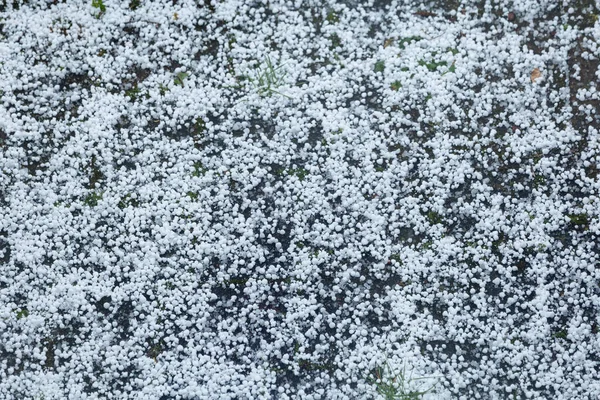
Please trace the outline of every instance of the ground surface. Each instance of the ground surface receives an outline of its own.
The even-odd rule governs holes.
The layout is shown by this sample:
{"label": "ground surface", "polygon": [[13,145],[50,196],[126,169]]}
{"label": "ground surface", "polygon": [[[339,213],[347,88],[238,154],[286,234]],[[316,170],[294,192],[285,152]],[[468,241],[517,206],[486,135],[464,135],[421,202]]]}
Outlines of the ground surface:
{"label": "ground surface", "polygon": [[439,399],[594,399],[600,397],[600,208],[599,3],[592,0],[452,1],[135,1],[29,1],[1,2],[0,27],[0,399],[321,399],[418,398]]}

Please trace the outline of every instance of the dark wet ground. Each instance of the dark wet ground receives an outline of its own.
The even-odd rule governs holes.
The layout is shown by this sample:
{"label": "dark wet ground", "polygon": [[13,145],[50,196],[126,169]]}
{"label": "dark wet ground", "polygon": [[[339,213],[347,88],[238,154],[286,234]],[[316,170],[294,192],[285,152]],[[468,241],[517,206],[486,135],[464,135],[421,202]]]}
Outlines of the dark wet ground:
{"label": "dark wet ground", "polygon": [[[582,137],[563,155],[563,166],[567,169],[577,169],[583,152],[590,151],[586,137],[587,126],[600,127],[600,102],[596,100],[577,100],[576,94],[579,89],[594,86],[599,90],[597,72],[599,61],[584,59],[585,37],[581,36],[571,49],[567,60],[556,60],[556,65],[547,67],[555,85],[569,91],[574,114],[570,122]],[[519,173],[522,163],[534,163],[539,154],[528,154],[519,164],[503,159],[501,155],[494,159],[494,168],[501,173],[499,177],[488,176],[495,190],[508,196],[525,200],[530,194],[530,190],[518,191],[513,188],[515,182],[523,184],[527,188],[546,184],[542,178]],[[334,297],[317,295],[316,300],[330,312],[341,306],[349,314],[353,306],[351,299],[367,289],[373,293],[384,293],[387,289],[403,284],[402,278],[391,269],[382,271],[379,278],[372,277],[367,283],[353,279],[348,282],[344,292]],[[546,40],[556,34],[554,27],[548,28],[546,23],[567,14],[564,6],[559,6],[554,12],[531,22],[521,20],[520,16],[511,11],[492,12],[493,17],[509,19],[515,31],[529,32],[527,46],[536,54],[543,51]],[[238,314],[248,303],[242,292],[250,275],[231,276],[225,284],[213,286],[215,317],[221,319]],[[278,360],[270,360],[274,369],[282,372],[276,376],[278,385],[296,385],[326,371],[333,373],[337,348],[333,346],[316,361],[299,363],[300,374],[294,373]],[[72,346],[75,337],[85,340],[87,334],[84,326],[75,323],[63,328],[56,328],[37,345],[44,349],[44,369],[55,369],[62,361],[54,355],[56,346]],[[420,345],[424,356],[443,363],[442,357],[454,354],[458,345],[465,359],[477,366],[484,355],[479,346],[450,341],[423,341]],[[40,146],[24,141],[20,145],[25,155],[22,159],[32,181],[43,175],[53,147],[68,139],[68,135],[61,138],[47,137],[48,147]],[[276,322],[283,320],[286,312],[286,298],[304,295],[295,291],[290,277],[282,276],[269,280],[269,292],[277,294],[270,300],[261,301],[257,306],[263,310],[274,310]],[[134,309],[130,303],[124,302],[113,308],[105,308],[113,300],[108,296],[97,301],[95,305],[108,324],[119,327],[123,339],[127,339]],[[475,18],[487,15],[484,2],[428,1],[417,11],[422,19],[441,15],[452,21],[451,10],[462,12],[464,6],[470,6],[478,12]],[[567,230],[552,233],[564,246],[576,248],[579,241],[593,242],[598,239],[588,229],[589,221],[582,217],[572,221]],[[571,2],[568,6],[577,10],[567,18],[567,24],[583,29],[592,26],[600,12],[592,0]],[[166,318],[165,331],[147,341],[146,355],[155,359],[163,352],[180,344],[165,341],[166,337],[177,335],[179,329],[174,319]],[[525,273],[530,266],[527,257],[520,259],[505,259],[499,250],[501,238],[492,244],[491,253],[500,263],[517,265],[513,275],[523,289],[537,284]],[[447,234],[457,236],[477,229],[475,218],[459,215],[459,222],[450,222],[430,214],[431,223],[442,225]],[[427,246],[433,239],[425,232],[417,232],[409,227],[393,239],[416,246]],[[189,137],[207,147],[199,121],[190,121],[190,127],[166,134],[174,139]],[[53,82],[61,87],[91,88],[95,83],[84,75],[68,74],[61,82]],[[84,167],[91,190],[101,185],[105,178],[92,158]],[[134,97],[138,95],[134,89],[148,77],[148,71],[136,69],[121,85]],[[364,318],[369,326],[381,328],[393,326],[392,317],[372,312]],[[434,319],[443,321],[444,304],[435,302],[418,304],[418,312],[429,311]],[[276,237],[286,250],[292,241],[291,225],[282,219],[275,230],[282,232]],[[461,282],[448,277],[442,282],[449,291],[479,290],[478,284]],[[0,345],[0,359],[18,372],[31,360],[24,360],[20,362]],[[475,181],[467,181],[453,192],[448,204],[460,197],[467,202],[472,195],[471,185]],[[6,240],[7,232],[0,232],[0,264],[6,264],[12,255]],[[264,266],[275,263],[284,253],[266,241],[260,245],[269,251]],[[113,381],[116,388],[125,387],[136,374],[135,366],[129,365],[122,377]],[[579,198],[585,196],[589,188],[574,182],[564,194]],[[375,260],[367,252],[361,261],[353,263],[356,270],[367,272]],[[250,335],[257,350],[261,341],[273,342],[268,332],[258,330]],[[501,292],[492,282],[497,276],[492,273],[486,279],[485,292],[492,298]],[[327,287],[333,285],[332,272],[323,267],[318,281]],[[223,44],[209,42],[201,57],[216,53]],[[582,168],[589,179],[597,179],[598,169],[593,165]],[[315,129],[307,141],[313,147],[322,140],[319,130]],[[217,157],[226,144],[214,141],[208,145]],[[24,310],[25,295],[14,294],[11,301]],[[268,215],[278,208],[267,199],[263,211]],[[216,271],[228,260],[215,258],[212,263]],[[306,352],[311,353],[320,343],[316,338],[310,342]],[[0,130],[0,147],[6,148],[7,134]],[[373,7],[385,9],[389,2],[376,1]],[[556,320],[557,335],[564,331],[559,327],[567,320]],[[589,309],[584,313],[593,319],[599,310]],[[76,101],[70,108],[71,116],[76,116],[78,105]],[[494,145],[499,155],[502,151],[502,138]],[[322,222],[319,215],[315,215],[309,226]],[[482,29],[493,27],[494,22],[481,22]],[[132,28],[125,32],[134,40],[137,32]],[[492,125],[503,123],[491,119],[480,123]],[[285,166],[271,165],[273,172],[284,170]],[[306,161],[299,159],[297,173],[302,174],[301,168]],[[327,336],[334,335],[336,330],[326,330],[321,333]],[[8,282],[0,279],[0,289],[6,289]],[[251,125],[261,124],[268,131],[262,120],[257,118]],[[421,124],[416,109],[413,123]],[[518,382],[518,378],[505,380],[507,385]],[[377,98],[372,98],[372,108],[378,108]],[[433,283],[424,278],[421,284],[425,287]],[[294,343],[286,348],[290,354],[294,353]],[[178,64],[171,64],[164,67],[174,71]],[[156,276],[157,281],[168,281],[168,277]],[[120,129],[128,127],[128,121],[123,120]],[[102,374],[102,365],[98,364],[96,374]],[[176,397],[164,395],[159,400],[173,399]],[[212,122],[218,123],[220,116],[212,116]],[[509,311],[518,315],[517,305]],[[4,191],[0,201],[6,207]],[[519,318],[515,324],[525,323],[524,318]],[[563,74],[565,61],[569,75]],[[15,94],[25,99],[27,92]],[[315,252],[328,250],[315,246]],[[487,174],[486,165],[482,165],[482,173]],[[467,387],[463,393],[474,395]],[[422,129],[427,132],[431,127],[423,125]],[[66,117],[59,111],[57,119]],[[208,282],[211,276],[200,276]],[[545,394],[549,396],[553,394],[550,388]],[[89,198],[91,204],[97,200]]]}

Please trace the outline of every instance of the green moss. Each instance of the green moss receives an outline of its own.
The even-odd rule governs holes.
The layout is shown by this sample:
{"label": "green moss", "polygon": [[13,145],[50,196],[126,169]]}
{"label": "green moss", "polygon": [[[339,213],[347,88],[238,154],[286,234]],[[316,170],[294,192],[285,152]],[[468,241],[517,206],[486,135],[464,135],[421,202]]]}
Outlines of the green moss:
{"label": "green moss", "polygon": [[194,170],[192,174],[192,176],[197,177],[205,175],[208,170],[200,161],[196,161],[194,164]]}
{"label": "green moss", "polygon": [[433,245],[433,241],[431,240],[427,240],[429,241],[425,241],[421,246],[421,249],[426,250],[431,249]]}
{"label": "green moss", "polygon": [[293,175],[297,177],[301,181],[303,181],[309,174],[308,170],[305,169],[301,167],[294,169],[288,169],[287,172],[288,175]]}
{"label": "green moss", "polygon": [[375,63],[374,67],[374,71],[377,72],[384,72],[385,68],[385,63],[383,60],[379,60]]}
{"label": "green moss", "polygon": [[155,340],[156,339],[151,339],[147,341],[149,346],[146,352],[146,355],[151,358],[156,362],[157,362],[157,357],[163,352],[166,345],[166,344],[163,339]]}
{"label": "green moss", "polygon": [[94,17],[99,18],[106,12],[106,8],[102,0],[92,0],[92,7],[93,7],[99,10],[99,13]]}
{"label": "green moss", "polygon": [[546,181],[546,178],[542,175],[536,175],[534,178],[533,182],[534,188],[538,188],[545,185]]}
{"label": "green moss", "polygon": [[196,201],[198,198],[198,194],[197,192],[189,191],[185,194],[193,201]]}
{"label": "green moss", "polygon": [[203,118],[199,117],[195,120],[194,124],[193,135],[196,136],[203,136],[205,131],[206,131],[206,124]]}
{"label": "green moss", "polygon": [[401,82],[397,80],[393,82],[392,83],[390,86],[391,89],[395,91],[398,91],[402,86]]}
{"label": "green moss", "polygon": [[90,188],[96,188],[96,186],[103,178],[104,180],[104,176],[101,171],[97,165],[97,160],[95,155],[91,157],[91,159],[89,165],[90,176],[89,177],[89,184]]}
{"label": "green moss", "polygon": [[161,84],[159,84],[159,92],[161,96],[164,96],[169,91],[168,87],[165,86]]}
{"label": "green moss", "polygon": [[582,27],[593,27],[598,20],[598,15],[597,15],[593,13],[589,13],[582,16]]}
{"label": "green moss", "polygon": [[234,33],[230,33],[227,35],[228,43],[229,48],[232,48],[234,44],[238,43],[237,42],[237,39]]}
{"label": "green moss", "polygon": [[133,11],[137,9],[141,5],[141,1],[139,0],[131,0],[129,3],[129,9]]}
{"label": "green moss", "polygon": [[390,260],[394,261],[400,265],[404,264],[401,258],[400,254],[396,253],[390,256]]}
{"label": "green moss", "polygon": [[121,198],[118,204],[119,209],[124,209],[128,207],[129,206],[136,207],[140,204],[139,203],[136,199],[132,198],[132,194],[127,194]]}
{"label": "green moss", "polygon": [[440,214],[434,211],[429,211],[427,214],[427,218],[430,223],[433,224],[439,224],[443,222],[443,216]]}
{"label": "green moss", "polygon": [[322,371],[332,371],[336,368],[333,364],[329,363],[316,363],[306,360],[299,360],[298,363],[299,367],[300,367],[306,370],[313,371],[317,370]]}
{"label": "green moss", "polygon": [[45,360],[44,367],[47,369],[53,369],[55,365],[55,344],[54,339],[50,337],[47,337],[43,339],[42,343],[44,344],[45,350],[45,355],[46,359]]}
{"label": "green moss", "polygon": [[438,62],[434,60],[428,62],[424,60],[419,60],[418,63],[421,66],[425,66],[428,70],[432,72],[437,71],[438,68],[442,66],[446,66],[448,62],[444,61],[440,61]]}
{"label": "green moss", "polygon": [[326,19],[328,22],[332,24],[340,22],[339,21],[339,16],[335,11],[331,10],[327,13]]}
{"label": "green moss", "polygon": [[286,370],[282,368],[272,366],[268,368],[270,371],[275,373],[276,374],[281,374],[285,372]]}
{"label": "green moss", "polygon": [[439,284],[439,289],[438,289],[440,293],[454,293],[458,292],[458,289],[453,285],[447,285],[441,284],[440,286]]}
{"label": "green moss", "polygon": [[545,244],[541,243],[539,244],[538,244],[536,248],[537,252],[542,252],[546,251],[547,247]]}
{"label": "green moss", "polygon": [[190,76],[186,73],[184,72],[181,72],[177,73],[174,79],[174,84],[179,86],[184,87],[184,81]]}
{"label": "green moss", "polygon": [[543,152],[541,151],[537,151],[532,154],[532,159],[534,164],[538,164],[539,162],[543,157]]}
{"label": "green moss", "polygon": [[589,225],[589,222],[588,215],[584,213],[580,213],[578,214],[572,214],[568,215],[568,217],[571,223],[572,224],[576,226],[584,226],[584,227]]}
{"label": "green moss", "polygon": [[408,36],[410,37],[405,37],[400,39],[398,42],[399,48],[401,49],[405,49],[406,45],[407,45],[413,42],[417,42],[423,40],[423,38],[419,36]]}
{"label": "green moss", "polygon": [[245,286],[247,283],[249,279],[248,277],[239,276],[237,277],[232,277],[229,279],[225,280],[222,282],[223,286],[228,286],[232,285],[237,286]]}
{"label": "green moss", "polygon": [[568,338],[568,334],[566,330],[564,330],[564,329],[554,333],[552,336],[553,338],[566,340]]}
{"label": "green moss", "polygon": [[125,91],[125,95],[130,98],[131,101],[135,101],[138,97],[140,92],[140,90],[138,87],[137,83],[138,82],[134,83],[133,87]]}
{"label": "green moss", "polygon": [[17,310],[16,314],[17,320],[19,320],[28,316],[29,314],[29,312],[27,308],[23,308],[19,310]]}
{"label": "green moss", "polygon": [[89,207],[93,207],[97,206],[99,201],[103,198],[103,196],[102,192],[99,192],[93,191],[90,193],[84,198],[83,203]]}
{"label": "green moss", "polygon": [[336,47],[341,47],[341,40],[338,34],[334,32],[329,36],[329,40],[331,43],[330,48],[333,49],[338,48]]}

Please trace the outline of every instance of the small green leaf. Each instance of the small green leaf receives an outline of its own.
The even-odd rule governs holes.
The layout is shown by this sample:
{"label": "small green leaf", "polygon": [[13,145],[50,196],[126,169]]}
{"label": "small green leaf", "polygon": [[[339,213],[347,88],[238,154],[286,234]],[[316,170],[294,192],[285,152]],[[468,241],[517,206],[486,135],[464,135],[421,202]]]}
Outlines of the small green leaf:
{"label": "small green leaf", "polygon": [[456,69],[455,62],[454,60],[453,62],[450,67],[449,66],[448,72],[455,73]]}

